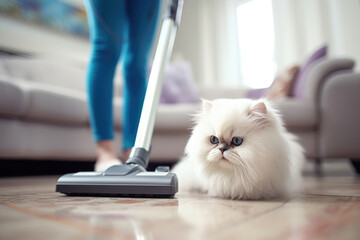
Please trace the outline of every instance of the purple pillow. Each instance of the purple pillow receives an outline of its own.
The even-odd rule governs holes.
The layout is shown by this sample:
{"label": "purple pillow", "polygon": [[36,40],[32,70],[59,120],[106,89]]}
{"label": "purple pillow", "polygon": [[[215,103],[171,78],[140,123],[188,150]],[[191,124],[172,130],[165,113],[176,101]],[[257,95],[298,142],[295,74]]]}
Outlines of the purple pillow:
{"label": "purple pillow", "polygon": [[300,68],[298,75],[294,83],[292,91],[290,95],[291,96],[297,98],[301,98],[303,95],[303,91],[306,77],[312,67],[312,64],[316,61],[326,56],[327,54],[327,45],[325,45],[315,51]]}
{"label": "purple pillow", "polygon": [[262,88],[260,89],[249,89],[246,94],[246,98],[255,99],[253,100],[259,99],[263,97],[264,97],[265,94],[268,88]]}
{"label": "purple pillow", "polygon": [[160,103],[168,104],[185,103],[196,103],[199,101],[193,77],[191,65],[189,62],[181,61],[183,62],[175,62],[169,63],[165,70],[163,86],[162,87],[162,93],[160,99]]}

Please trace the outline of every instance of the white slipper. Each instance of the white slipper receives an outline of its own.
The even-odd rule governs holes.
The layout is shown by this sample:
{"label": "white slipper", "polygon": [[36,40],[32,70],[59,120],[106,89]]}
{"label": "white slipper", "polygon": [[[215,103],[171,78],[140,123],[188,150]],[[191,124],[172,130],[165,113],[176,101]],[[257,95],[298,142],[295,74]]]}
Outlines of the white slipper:
{"label": "white slipper", "polygon": [[98,172],[104,172],[109,168],[115,165],[119,165],[123,163],[118,159],[112,159],[114,160],[110,160],[105,162],[96,163],[95,166],[95,171]]}

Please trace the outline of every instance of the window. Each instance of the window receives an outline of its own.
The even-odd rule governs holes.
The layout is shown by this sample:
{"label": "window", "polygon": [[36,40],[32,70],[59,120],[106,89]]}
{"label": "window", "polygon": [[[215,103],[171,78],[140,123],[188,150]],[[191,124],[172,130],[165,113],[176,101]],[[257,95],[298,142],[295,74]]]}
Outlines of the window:
{"label": "window", "polygon": [[237,8],[237,18],[238,34],[240,54],[240,66],[241,72],[245,85],[251,88],[264,88],[270,86],[274,78],[276,70],[276,65],[274,59],[274,40],[275,42],[272,9],[272,0],[251,0],[249,1],[243,1]]}

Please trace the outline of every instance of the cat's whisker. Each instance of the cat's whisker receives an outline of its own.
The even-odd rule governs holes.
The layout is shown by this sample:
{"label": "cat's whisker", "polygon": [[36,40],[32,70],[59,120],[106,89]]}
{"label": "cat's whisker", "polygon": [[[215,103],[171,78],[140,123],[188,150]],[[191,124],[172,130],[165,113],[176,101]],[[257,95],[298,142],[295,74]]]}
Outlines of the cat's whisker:
{"label": "cat's whisker", "polygon": [[[212,172],[215,164],[214,163],[214,162],[206,160],[204,161],[200,161],[200,166],[208,172]],[[207,158],[202,158],[205,159]]]}
{"label": "cat's whisker", "polygon": [[[256,188],[262,192],[264,192],[263,189],[256,184],[253,179],[258,179],[258,175],[254,169],[245,161],[242,160],[242,159],[237,153],[233,152],[230,154],[236,156],[234,157],[237,161],[237,164],[231,163],[235,165],[241,165],[241,168],[234,168],[234,174],[236,174],[236,170],[237,171],[241,170],[241,173],[239,174],[243,181],[244,181],[243,176],[244,174],[247,179],[252,185],[252,186]],[[240,162],[239,160],[240,158]]]}
{"label": "cat's whisker", "polygon": [[255,176],[253,178],[248,176],[247,174],[247,177],[249,181],[253,186],[254,187],[261,191],[261,192],[265,192],[266,191],[262,191],[264,190],[256,184],[253,179],[257,179],[257,175],[255,171],[251,168],[247,168],[247,171],[248,169],[251,173],[248,174],[253,175]]}

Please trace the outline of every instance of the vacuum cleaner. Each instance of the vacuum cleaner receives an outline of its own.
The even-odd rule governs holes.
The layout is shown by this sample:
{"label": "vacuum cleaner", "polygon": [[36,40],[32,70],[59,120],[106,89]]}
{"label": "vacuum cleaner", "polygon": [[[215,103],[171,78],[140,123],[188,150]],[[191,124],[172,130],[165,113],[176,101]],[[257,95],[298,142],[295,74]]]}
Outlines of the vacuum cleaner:
{"label": "vacuum cleaner", "polygon": [[159,167],[153,172],[146,171],[149,159],[151,144],[151,140],[153,132],[157,110],[160,98],[165,67],[170,58],[175,38],[176,31],[180,23],[182,10],[183,0],[170,0],[168,6],[166,14],[163,20],[158,43],[155,54],[153,65],[150,74],[136,138],[135,144],[126,163],[124,164],[112,166],[102,173],[98,172],[82,172],[66,174],[59,178],[56,185],[56,191],[71,196],[106,196],[129,197],[172,197],[178,192],[178,181],[177,176],[173,173],[169,172],[169,167]]}

